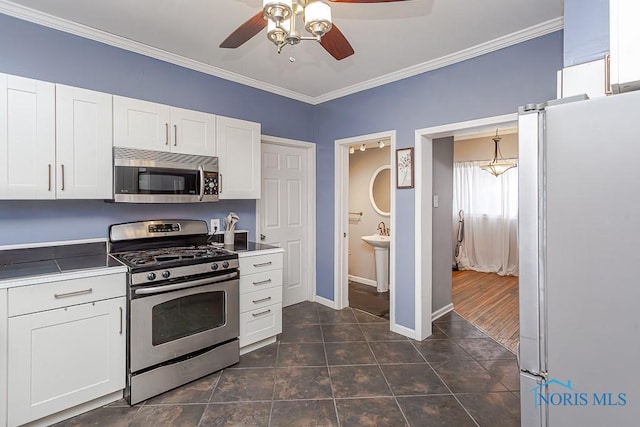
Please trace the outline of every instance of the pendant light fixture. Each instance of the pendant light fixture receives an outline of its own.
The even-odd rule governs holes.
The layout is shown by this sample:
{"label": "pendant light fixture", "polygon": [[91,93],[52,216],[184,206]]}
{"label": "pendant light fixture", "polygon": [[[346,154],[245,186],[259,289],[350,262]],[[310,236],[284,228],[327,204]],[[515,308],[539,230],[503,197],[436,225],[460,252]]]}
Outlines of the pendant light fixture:
{"label": "pendant light fixture", "polygon": [[507,160],[503,158],[499,148],[499,142],[502,138],[498,134],[498,128],[496,134],[492,139],[494,142],[494,156],[490,163],[480,166],[480,168],[488,172],[497,177],[498,176],[510,169],[517,166],[516,162],[512,160]]}

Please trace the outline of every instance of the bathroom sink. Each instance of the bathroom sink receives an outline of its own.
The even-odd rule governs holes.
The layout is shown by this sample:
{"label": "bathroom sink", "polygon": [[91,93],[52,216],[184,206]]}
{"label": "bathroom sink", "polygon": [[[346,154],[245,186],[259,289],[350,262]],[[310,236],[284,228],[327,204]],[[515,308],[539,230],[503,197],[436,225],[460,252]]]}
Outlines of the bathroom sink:
{"label": "bathroom sink", "polygon": [[377,234],[373,234],[375,235],[363,236],[361,238],[362,240],[368,243],[374,247],[381,248],[390,248],[390,236],[385,236]]}

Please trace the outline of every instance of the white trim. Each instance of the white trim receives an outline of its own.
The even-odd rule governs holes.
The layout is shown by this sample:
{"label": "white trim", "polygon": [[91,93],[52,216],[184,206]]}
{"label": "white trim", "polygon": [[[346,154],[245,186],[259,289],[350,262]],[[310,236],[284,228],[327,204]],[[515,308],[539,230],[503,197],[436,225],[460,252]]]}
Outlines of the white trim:
{"label": "white trim", "polygon": [[454,309],[453,303],[451,303],[437,310],[432,313],[431,320],[432,322],[436,320],[450,312]]}
{"label": "white trim", "polygon": [[[334,167],[335,171],[334,190],[334,225],[335,229],[334,242],[334,297],[336,309],[341,309],[348,306],[348,239],[343,236],[348,236],[348,186],[349,168],[349,159],[348,146],[358,146],[364,143],[386,139],[390,140],[390,164],[395,164],[394,159],[396,143],[396,130],[387,131],[336,140],[334,144]],[[389,267],[390,279],[389,287],[390,299],[390,326],[392,331],[395,324],[396,245],[395,234],[392,232],[390,238],[390,263]],[[391,167],[391,213],[389,221],[391,230],[396,230],[396,213],[395,168]]]}
{"label": "white trim", "polygon": [[[313,299],[316,294],[316,144],[309,142],[289,139],[266,135],[261,135],[261,144],[265,143],[305,149],[308,155],[307,180],[307,184],[308,200],[309,204],[307,212],[307,224],[308,222],[307,239],[308,245],[307,250],[308,256],[306,261],[301,259],[309,267],[304,269],[306,272],[309,285],[309,293],[307,297],[309,301],[313,301]],[[259,207],[260,203],[256,200],[256,241],[259,241],[259,236],[261,232],[261,215]]]}
{"label": "white trim", "polygon": [[374,280],[353,275],[349,274],[348,276],[348,280],[351,281],[359,283],[365,285],[375,287],[377,288],[377,282]]}
{"label": "white trim", "polygon": [[316,295],[315,294],[314,299],[315,302],[327,307],[334,309],[338,309],[335,303],[335,302],[320,296]]}
{"label": "white trim", "polygon": [[310,104],[315,105],[365,90],[380,86],[486,54],[507,47],[563,29],[563,17],[559,17],[452,54],[419,64],[315,97],[303,94],[194,60],[116,35],[51,15],[4,0],[0,0],[0,13],[109,45],[231,81]]}
{"label": "white trim", "polygon": [[262,340],[245,346],[240,348],[240,355],[244,355],[245,354],[256,350],[265,346],[273,343],[276,342],[277,338],[276,336],[273,336]]}
{"label": "white trim", "polygon": [[391,331],[402,335],[413,339],[417,339],[415,335],[415,331],[411,329],[397,324],[393,323],[389,325]]}
{"label": "white trim", "polygon": [[484,131],[489,127],[502,126],[512,126],[517,124],[518,113],[501,115],[419,129],[415,131],[415,177],[416,183],[415,206],[415,282],[416,316],[415,320],[416,328],[415,338],[420,341],[431,335],[432,301],[433,286],[431,273],[433,252],[432,243],[432,211],[431,207],[432,193],[432,176],[433,164],[432,153],[433,139]]}
{"label": "white trim", "polygon": [[400,80],[460,62],[486,54],[563,29],[563,17],[559,17],[533,26],[498,38],[466,49],[409,67],[353,85],[318,96],[313,99],[315,105]]}
{"label": "white trim", "polygon": [[71,34],[166,62],[224,79],[311,104],[315,103],[313,97],[248,77],[185,57],[126,38],[81,24],[67,20],[3,0],[0,0],[0,13]]}
{"label": "white trim", "polygon": [[109,240],[106,238],[93,238],[89,239],[74,240],[64,241],[56,241],[48,242],[28,243],[20,244],[4,245],[0,246],[0,250],[4,250],[23,249],[44,247],[55,246],[60,246],[80,244],[93,243],[105,243]]}

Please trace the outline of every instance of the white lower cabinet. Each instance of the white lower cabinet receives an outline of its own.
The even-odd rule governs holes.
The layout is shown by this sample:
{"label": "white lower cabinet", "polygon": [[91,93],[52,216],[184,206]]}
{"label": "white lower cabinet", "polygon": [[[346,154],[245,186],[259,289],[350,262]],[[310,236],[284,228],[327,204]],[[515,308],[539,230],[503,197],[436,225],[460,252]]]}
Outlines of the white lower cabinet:
{"label": "white lower cabinet", "polygon": [[240,259],[240,340],[241,353],[253,350],[274,341],[276,336],[282,332],[282,310],[283,250],[272,253],[265,254],[259,251],[252,253],[241,254]]}
{"label": "white lower cabinet", "polygon": [[[7,378],[8,398],[8,425],[12,427],[22,425],[91,401],[123,389],[125,385],[126,303],[124,295],[125,279],[123,274],[92,278],[76,279],[60,282],[9,289],[8,308],[11,316],[13,303],[20,305],[26,295],[25,288],[37,288],[44,293],[50,293],[47,287],[56,285],[55,295],[51,298],[57,302],[51,309],[8,317],[8,374]],[[111,283],[111,293],[118,293],[122,296],[87,302],[88,296],[106,286],[107,281]],[[66,301],[68,305],[59,308],[59,301]],[[60,284],[69,285],[66,291]]]}
{"label": "white lower cabinet", "polygon": [[5,427],[6,425],[7,402],[6,398],[7,394],[7,314],[7,289],[0,289],[0,427]]}

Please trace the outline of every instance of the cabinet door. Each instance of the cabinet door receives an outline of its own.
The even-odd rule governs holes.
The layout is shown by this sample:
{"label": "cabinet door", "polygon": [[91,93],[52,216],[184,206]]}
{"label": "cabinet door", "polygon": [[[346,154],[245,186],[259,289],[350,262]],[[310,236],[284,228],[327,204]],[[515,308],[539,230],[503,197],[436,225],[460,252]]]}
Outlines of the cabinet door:
{"label": "cabinet door", "polygon": [[0,427],[6,427],[7,393],[7,299],[7,289],[0,289]]}
{"label": "cabinet door", "polygon": [[29,422],[122,389],[125,384],[125,337],[126,301],[124,297],[106,300],[9,318],[8,323],[8,391],[8,425],[14,426]]}
{"label": "cabinet door", "polygon": [[112,126],[112,95],[68,86],[56,85],[56,143],[57,177],[56,196],[60,199],[109,199],[113,197]]}
{"label": "cabinet door", "polygon": [[165,105],[125,97],[113,96],[113,145],[124,147],[162,151],[170,151],[171,136],[170,127],[170,107]]}
{"label": "cabinet door", "polygon": [[55,199],[55,84],[10,75],[0,74],[0,199]]}
{"label": "cabinet door", "polygon": [[171,135],[172,140],[171,151],[177,153],[216,156],[216,116],[212,114],[172,107],[170,113],[172,126]]}
{"label": "cabinet door", "polygon": [[261,129],[260,124],[226,117],[217,116],[216,139],[218,149],[220,180],[220,199],[259,199],[261,188],[261,174],[260,147]]}
{"label": "cabinet door", "polygon": [[640,89],[640,53],[637,46],[640,39],[640,27],[637,22],[640,17],[640,2],[636,0],[610,0],[610,43],[611,65],[611,83],[612,89],[615,93],[624,92]]}

